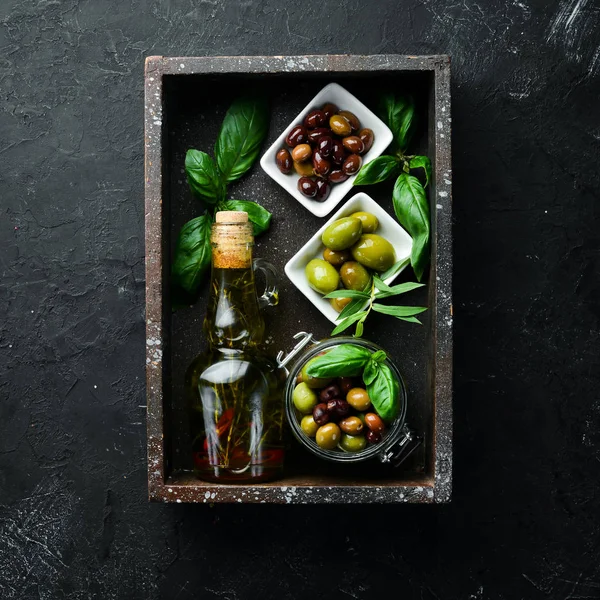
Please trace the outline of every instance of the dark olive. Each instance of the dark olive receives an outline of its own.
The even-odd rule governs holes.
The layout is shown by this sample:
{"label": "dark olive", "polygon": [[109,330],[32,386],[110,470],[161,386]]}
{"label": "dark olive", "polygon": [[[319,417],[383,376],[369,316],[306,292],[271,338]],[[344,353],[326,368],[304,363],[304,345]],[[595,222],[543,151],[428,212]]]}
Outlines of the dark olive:
{"label": "dark olive", "polygon": [[301,125],[293,127],[286,138],[286,142],[290,147],[294,147],[300,144],[308,142],[308,133],[307,128]]}
{"label": "dark olive", "polygon": [[304,125],[309,128],[314,128],[323,126],[326,122],[326,118],[324,112],[320,110],[313,110],[305,117],[304,121]]}
{"label": "dark olive", "polygon": [[350,152],[356,154],[361,154],[364,150],[364,144],[361,139],[357,136],[350,136],[343,138],[342,142],[345,148]]}
{"label": "dark olive", "polygon": [[325,115],[327,121],[335,114],[337,114],[339,109],[338,108],[335,104],[331,103],[326,103],[321,109],[322,111]]}
{"label": "dark olive", "polygon": [[329,120],[329,125],[333,132],[337,135],[344,137],[350,135],[352,128],[348,120],[339,114],[337,114],[332,116]]}
{"label": "dark olive", "polygon": [[282,173],[287,174],[291,172],[293,165],[291,156],[289,151],[285,148],[281,148],[276,155],[276,162],[277,166]]}
{"label": "dark olive", "polygon": [[351,111],[341,110],[338,114],[346,119],[350,125],[353,131],[358,131],[360,128],[360,122],[356,116]]}
{"label": "dark olive", "polygon": [[352,256],[349,250],[336,251],[329,248],[325,248],[323,255],[324,259],[335,267],[341,267],[344,263],[348,261],[352,261]]}
{"label": "dark olive", "polygon": [[293,148],[291,155],[293,160],[297,162],[303,162],[307,160],[311,157],[312,153],[312,147],[307,143],[303,143],[305,144],[300,144]]}
{"label": "dark olive", "polygon": [[313,154],[313,167],[316,174],[323,176],[327,175],[331,170],[331,162],[322,156],[319,150],[315,150]]}
{"label": "dark olive", "polygon": [[331,184],[327,180],[319,178],[316,183],[317,185],[317,192],[316,199],[320,201],[325,201],[329,195],[331,191]]}
{"label": "dark olive", "polygon": [[352,389],[356,387],[355,383],[353,379],[349,377],[340,377],[338,380],[339,385],[343,393],[346,394]]}
{"label": "dark olive", "polygon": [[374,134],[372,130],[367,128],[364,128],[358,132],[358,136],[362,141],[364,145],[364,149],[362,153],[368,152],[371,148],[373,144],[374,140]]}
{"label": "dark olive", "polygon": [[379,433],[371,430],[368,430],[365,435],[367,442],[371,444],[375,444],[380,442],[383,436]]}
{"label": "dark olive", "polygon": [[316,195],[318,190],[317,185],[315,181],[309,177],[304,176],[299,178],[297,186],[299,191],[305,196],[309,198],[314,198]]}
{"label": "dark olive", "polygon": [[356,154],[350,154],[346,159],[343,164],[342,168],[344,172],[348,175],[352,175],[356,173],[360,168],[362,161],[360,156]]}
{"label": "dark olive", "polygon": [[328,178],[331,183],[333,184],[337,184],[342,182],[348,179],[348,175],[342,170],[341,169],[337,169],[331,171]]}
{"label": "dark olive", "polygon": [[332,132],[331,129],[324,127],[321,127],[310,130],[308,133],[308,142],[314,145],[318,142],[321,137],[326,136],[331,136]]}
{"label": "dark olive", "polygon": [[350,412],[351,408],[350,404],[344,400],[339,398],[335,398],[328,401],[327,404],[327,409],[331,419],[336,421],[344,418],[348,416]]}
{"label": "dark olive", "polygon": [[385,425],[381,417],[375,413],[370,412],[370,413],[365,414],[365,423],[370,430],[378,433],[382,433],[385,429]]}
{"label": "dark olive", "polygon": [[323,425],[330,421],[330,415],[327,406],[327,404],[323,403],[319,403],[314,407],[313,412],[313,418],[315,422],[319,425]]}
{"label": "dark olive", "polygon": [[346,157],[346,154],[342,143],[338,140],[334,140],[332,149],[331,154],[332,161],[337,165],[342,165]]}
{"label": "dark olive", "polygon": [[339,387],[335,384],[331,384],[320,391],[319,397],[320,401],[326,403],[330,400],[337,398],[341,398],[341,391]]}
{"label": "dark olive", "polygon": [[333,139],[329,136],[325,136],[320,137],[317,143],[317,148],[323,158],[330,158],[333,148]]}

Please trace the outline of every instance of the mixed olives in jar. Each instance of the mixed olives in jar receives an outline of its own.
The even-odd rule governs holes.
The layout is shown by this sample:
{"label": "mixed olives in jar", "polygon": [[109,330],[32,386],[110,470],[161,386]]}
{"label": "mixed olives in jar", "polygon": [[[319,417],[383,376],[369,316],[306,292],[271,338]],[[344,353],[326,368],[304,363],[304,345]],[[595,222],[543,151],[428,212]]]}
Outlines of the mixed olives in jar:
{"label": "mixed olives in jar", "polygon": [[[401,413],[402,385],[399,376],[396,386],[387,386],[393,391],[386,397],[379,385],[371,386],[373,382],[372,365],[367,369],[366,365],[372,361],[382,360],[386,355],[380,350],[373,353],[367,349],[350,344],[342,344],[320,353],[306,362],[299,373],[292,391],[292,410],[290,416],[298,424],[297,433],[314,442],[321,450],[345,453],[357,453],[382,443],[388,436],[396,419]],[[316,368],[328,368],[327,377],[315,376],[310,372]],[[350,352],[347,361],[337,356],[341,351]],[[380,365],[374,369],[385,368],[392,378],[395,374],[392,369]],[[353,354],[353,350],[363,356],[363,364],[357,363],[357,356]],[[358,365],[349,377],[345,375],[353,363]],[[339,376],[330,376],[340,372]]]}
{"label": "mixed olives in jar", "polygon": [[[321,258],[311,260],[305,268],[305,274],[310,287],[321,294],[326,295],[338,289],[361,291],[368,290],[371,285],[374,273],[380,273],[388,269],[394,264],[396,259],[393,245],[386,239],[378,234],[379,222],[376,216],[368,212],[358,211],[347,217],[341,218],[327,226],[321,237],[324,248]],[[339,313],[350,302],[349,298],[340,297],[330,299],[331,306]]]}
{"label": "mixed olives in jar", "polygon": [[[374,141],[374,134],[372,130],[361,126],[360,120],[350,111],[342,110],[333,103],[327,103],[321,107],[311,110],[305,117],[302,123],[294,125],[287,134],[285,141],[287,146],[280,149],[276,155],[276,165],[283,174],[297,173],[300,177],[297,188],[305,197],[321,202],[328,198],[332,186],[347,180],[351,176],[357,173],[362,164],[362,156],[370,150]],[[307,179],[313,182],[308,184]]]}

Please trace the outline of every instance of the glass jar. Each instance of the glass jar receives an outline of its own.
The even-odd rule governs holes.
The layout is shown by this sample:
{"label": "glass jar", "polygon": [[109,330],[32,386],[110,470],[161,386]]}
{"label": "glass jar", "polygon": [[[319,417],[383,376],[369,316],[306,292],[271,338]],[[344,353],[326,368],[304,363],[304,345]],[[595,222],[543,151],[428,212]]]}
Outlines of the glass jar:
{"label": "glass jar", "polygon": [[314,440],[305,435],[301,429],[298,414],[293,402],[293,393],[298,375],[308,361],[325,350],[343,344],[351,344],[363,347],[372,352],[384,350],[372,342],[361,338],[345,337],[328,338],[320,341],[315,340],[311,333],[299,332],[293,337],[300,340],[289,354],[279,353],[277,359],[278,365],[288,371],[284,395],[285,410],[287,419],[294,436],[302,446],[320,458],[337,463],[354,463],[376,458],[383,463],[388,463],[394,466],[400,465],[422,442],[422,437],[408,427],[406,423],[407,398],[406,389],[401,373],[395,364],[388,357],[385,362],[396,376],[400,391],[400,408],[397,418],[387,427],[387,432],[382,441],[357,452],[346,452],[342,450],[329,450],[321,448]]}

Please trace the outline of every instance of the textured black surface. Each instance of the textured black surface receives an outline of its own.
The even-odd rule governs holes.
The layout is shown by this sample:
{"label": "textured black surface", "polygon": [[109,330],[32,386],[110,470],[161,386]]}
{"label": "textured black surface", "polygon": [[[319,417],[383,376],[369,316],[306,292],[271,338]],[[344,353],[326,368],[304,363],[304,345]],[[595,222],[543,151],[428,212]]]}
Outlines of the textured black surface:
{"label": "textured black surface", "polygon": [[[1,480],[0,597],[10,599],[301,598],[319,595],[360,598],[390,596],[419,599],[600,598],[598,327],[600,312],[598,212],[600,13],[595,0],[529,0],[444,2],[440,0],[323,3],[313,0],[287,7],[275,2],[119,2],[106,0],[53,2],[24,0],[0,5],[0,112],[1,284],[0,307]],[[453,55],[453,131],[455,235],[455,479],[452,505],[443,507],[159,506],[146,503],[143,360],[143,58],[148,55],[329,53],[447,53]]]}

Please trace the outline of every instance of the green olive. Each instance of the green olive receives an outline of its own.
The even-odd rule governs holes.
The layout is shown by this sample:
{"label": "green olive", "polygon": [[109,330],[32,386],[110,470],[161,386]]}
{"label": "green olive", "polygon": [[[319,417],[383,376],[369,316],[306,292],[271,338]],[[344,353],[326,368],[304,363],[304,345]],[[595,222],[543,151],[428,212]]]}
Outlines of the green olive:
{"label": "green olive", "polygon": [[299,383],[294,389],[292,397],[294,405],[299,412],[303,414],[310,414],[317,403],[318,398],[315,392],[305,383]]}
{"label": "green olive", "polygon": [[308,375],[307,371],[310,365],[317,357],[315,357],[306,362],[301,371],[302,379],[303,381],[309,388],[314,389],[325,387],[333,378],[319,378],[313,377]]}
{"label": "green olive", "polygon": [[363,233],[373,233],[378,229],[379,223],[377,217],[371,213],[360,211],[352,214],[351,217],[354,217],[360,219],[362,223],[362,229]]}
{"label": "green olive", "polygon": [[350,290],[363,291],[371,282],[371,276],[365,267],[359,263],[354,261],[350,261],[343,264],[340,270],[340,278],[345,288]]}
{"label": "green olive", "polygon": [[371,401],[369,396],[366,390],[362,388],[352,388],[348,393],[346,397],[346,401],[355,409],[358,411],[364,411],[368,409],[371,405]]}
{"label": "green olive", "polygon": [[328,423],[318,428],[316,435],[316,443],[322,448],[332,450],[338,445],[341,436],[341,432],[338,426],[334,423]]}
{"label": "green olive", "polygon": [[339,275],[335,268],[329,263],[322,259],[313,259],[306,265],[305,272],[310,287],[321,294],[327,294],[337,289],[339,284]]}
{"label": "green olive", "polygon": [[340,447],[344,450],[348,452],[358,452],[364,449],[366,445],[366,439],[364,435],[354,435],[342,434],[340,441]]}
{"label": "green olive", "polygon": [[364,424],[359,417],[355,416],[351,416],[339,422],[340,429],[345,433],[352,435],[356,435],[362,432],[364,428]]}
{"label": "green olive", "polygon": [[394,249],[391,243],[382,237],[376,234],[364,234],[352,248],[352,254],[354,259],[366,267],[382,272],[390,268],[395,263],[395,256]]}
{"label": "green olive", "polygon": [[330,128],[335,134],[343,137],[350,135],[352,129],[350,124],[348,120],[343,116],[338,114],[330,117],[329,124]]}
{"label": "green olive", "polygon": [[322,235],[322,242],[326,247],[336,251],[344,250],[354,245],[360,238],[362,231],[362,223],[359,219],[352,217],[346,217],[335,221],[325,229]]}
{"label": "green olive", "polygon": [[306,415],[302,418],[301,423],[301,428],[305,435],[311,438],[315,436],[319,427],[313,418],[312,414]]}
{"label": "green olive", "polygon": [[335,267],[340,267],[346,262],[352,260],[352,256],[349,250],[337,251],[333,250],[329,248],[325,248],[323,254],[323,258],[328,262]]}
{"label": "green olive", "polygon": [[350,298],[333,298],[329,300],[331,305],[337,312],[340,312],[353,300]]}

